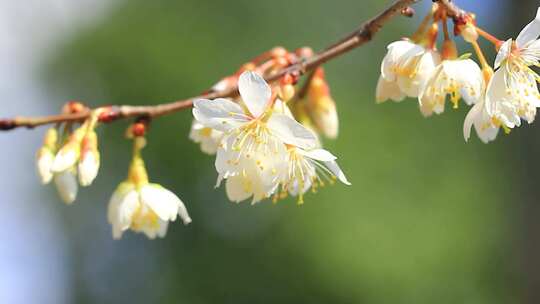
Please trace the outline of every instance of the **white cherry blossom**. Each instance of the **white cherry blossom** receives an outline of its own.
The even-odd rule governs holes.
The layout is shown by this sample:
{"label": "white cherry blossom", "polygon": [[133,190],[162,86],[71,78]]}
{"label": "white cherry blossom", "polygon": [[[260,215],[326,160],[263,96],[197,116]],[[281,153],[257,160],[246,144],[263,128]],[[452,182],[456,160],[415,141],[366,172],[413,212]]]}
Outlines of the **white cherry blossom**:
{"label": "white cherry blossom", "polygon": [[485,89],[484,76],[479,66],[473,60],[467,59],[456,59],[454,60],[445,60],[433,71],[419,97],[420,108],[423,116],[430,116],[434,113],[439,114],[443,113],[445,108],[445,103],[448,95],[450,96],[450,100],[456,109],[459,101],[462,98],[468,106],[475,104],[483,97],[483,93]]}
{"label": "white cherry blossom", "polygon": [[[286,110],[280,111],[275,110],[271,89],[261,76],[248,70],[240,76],[238,84],[241,97],[241,103],[236,103],[227,99],[219,99],[211,100],[199,99],[194,102],[193,116],[204,126],[224,133],[222,141],[218,149],[215,164],[218,175],[217,186],[224,179],[234,178],[226,187],[231,201],[240,201],[253,196],[252,204],[270,196],[275,190],[279,184],[279,178],[281,171],[286,169],[286,152],[285,143],[307,149],[315,148],[317,140],[314,134],[292,118]],[[245,195],[238,195],[241,191]]]}
{"label": "white cherry blossom", "polygon": [[119,186],[110,199],[108,210],[108,220],[113,228],[113,239],[120,239],[124,231],[130,229],[136,232],[144,233],[148,238],[153,239],[157,237],[164,237],[166,234],[168,223],[176,220],[178,214],[185,225],[190,223],[191,219],[183,203],[175,194],[168,190],[157,184],[146,183],[140,186],[130,182],[125,182],[119,185]]}
{"label": "white cherry blossom", "polygon": [[394,42],[388,46],[388,51],[381,65],[381,75],[377,87],[376,96],[378,102],[383,102],[389,99],[396,101],[400,101],[407,97],[418,97],[426,83],[431,73],[441,61],[440,55],[437,51],[425,47],[407,40],[402,40]]}
{"label": "white cherry blossom", "polygon": [[500,48],[495,61],[495,68],[498,69],[492,79],[492,84],[488,86],[486,105],[489,114],[498,118],[507,128],[512,128],[520,125],[520,119],[523,119],[530,123],[534,121],[536,114],[536,108],[540,106],[540,94],[538,90],[537,82],[540,78],[540,76],[530,67],[539,65],[540,59],[540,40],[537,39],[540,35],[540,7],[537,12],[536,18],[523,29],[515,40],[511,39],[507,40]]}

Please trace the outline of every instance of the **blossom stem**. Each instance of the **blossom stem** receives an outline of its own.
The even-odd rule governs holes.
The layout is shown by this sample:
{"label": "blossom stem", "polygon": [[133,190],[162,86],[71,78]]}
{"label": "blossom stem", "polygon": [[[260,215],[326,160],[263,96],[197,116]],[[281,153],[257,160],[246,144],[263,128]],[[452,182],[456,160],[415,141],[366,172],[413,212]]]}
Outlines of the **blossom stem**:
{"label": "blossom stem", "polygon": [[476,30],[478,33],[480,35],[487,40],[493,44],[494,44],[495,48],[498,50],[500,47],[504,42],[501,40],[500,40],[491,34],[482,29],[477,26],[476,25]]}
{"label": "blossom stem", "polygon": [[472,41],[474,42],[470,42],[473,47],[483,69],[487,69],[487,68],[491,69],[491,67],[488,63],[477,41]]}
{"label": "blossom stem", "polygon": [[433,17],[433,8],[423,19],[415,33],[412,35],[410,39],[415,42],[418,43],[423,40],[429,25]]}

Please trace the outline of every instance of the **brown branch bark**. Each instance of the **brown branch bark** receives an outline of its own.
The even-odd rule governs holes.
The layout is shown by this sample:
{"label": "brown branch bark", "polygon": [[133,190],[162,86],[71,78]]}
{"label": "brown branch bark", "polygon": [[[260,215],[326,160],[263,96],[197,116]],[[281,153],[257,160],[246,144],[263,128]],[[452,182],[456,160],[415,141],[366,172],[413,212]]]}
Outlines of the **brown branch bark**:
{"label": "brown branch bark", "polygon": [[[420,0],[397,0],[379,14],[366,22],[359,28],[335,43],[315,55],[279,71],[266,78],[267,82],[273,82],[288,74],[298,75],[302,75],[329,61],[342,55],[369,42],[380,29],[389,21],[394,17],[401,14],[402,10],[419,1]],[[236,87],[223,92],[215,92],[194,97],[187,99],[164,104],[143,106],[135,106],[123,105],[113,106],[107,115],[100,117],[100,122],[110,122],[125,118],[136,117],[148,117],[153,118],[191,108],[195,99],[202,98],[211,99],[233,97],[238,95],[238,88]],[[0,120],[0,130],[10,130],[21,127],[32,128],[43,125],[65,122],[73,122],[82,121],[88,118],[91,110],[87,110],[76,114],[63,114],[39,117],[17,117],[10,119],[4,119]],[[448,9],[450,16],[458,16],[464,12],[458,8],[448,0],[440,0],[440,3]]]}

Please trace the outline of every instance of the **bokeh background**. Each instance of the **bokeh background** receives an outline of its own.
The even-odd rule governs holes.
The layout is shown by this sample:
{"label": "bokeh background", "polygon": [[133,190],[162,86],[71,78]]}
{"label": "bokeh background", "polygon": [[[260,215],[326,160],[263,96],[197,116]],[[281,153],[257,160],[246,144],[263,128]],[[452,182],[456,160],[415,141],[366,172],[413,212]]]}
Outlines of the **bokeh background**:
{"label": "bokeh background", "polygon": [[[412,32],[431,1],[418,5],[415,19],[396,18],[370,44],[325,65],[340,114],[341,132],[339,140],[324,142],[338,157],[354,186],[335,185],[307,197],[307,203],[298,207],[293,199],[273,206],[269,201],[254,206],[228,203],[223,189],[212,189],[216,177],[212,157],[206,156],[188,138],[191,117],[189,110],[154,121],[144,153],[151,179],[176,192],[184,200],[195,222],[187,227],[174,222],[165,239],[152,241],[128,232],[121,241],[113,241],[105,210],[111,193],[126,174],[131,143],[123,138],[126,121],[100,128],[102,170],[93,187],[81,190],[77,203],[68,208],[59,201],[53,187],[41,187],[34,171],[34,154],[45,130],[20,130],[0,135],[0,224],[0,303],[375,303],[380,304],[441,303],[540,303],[540,272],[539,201],[540,133],[537,126],[523,127],[487,146],[475,138],[465,145],[461,130],[467,107],[428,119],[422,118],[414,101],[374,105],[374,90],[386,44]],[[65,100],[80,99],[93,106],[118,103],[153,104],[195,95],[252,57],[278,44],[291,49],[306,45],[320,50],[386,6],[388,1],[371,0],[334,2],[321,0],[288,1],[130,0],[0,0],[0,116],[54,114]],[[538,3],[532,0],[457,1],[460,5],[477,13],[480,24],[502,38],[514,36],[535,14]]]}

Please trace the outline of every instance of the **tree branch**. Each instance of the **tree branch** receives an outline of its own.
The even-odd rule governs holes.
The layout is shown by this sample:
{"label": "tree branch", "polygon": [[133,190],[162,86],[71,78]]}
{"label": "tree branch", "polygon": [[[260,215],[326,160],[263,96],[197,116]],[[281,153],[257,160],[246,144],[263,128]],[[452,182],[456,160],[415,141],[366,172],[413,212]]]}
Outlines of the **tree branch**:
{"label": "tree branch", "polygon": [[[403,10],[420,0],[396,0],[393,4],[376,16],[364,23],[361,27],[315,55],[280,70],[265,78],[269,82],[273,82],[288,74],[300,76],[327,62],[369,42],[382,27],[394,17],[400,15]],[[109,111],[99,117],[99,121],[106,123],[122,119],[134,117],[148,117],[153,118],[191,108],[195,99],[202,98],[210,99],[234,97],[238,95],[238,88],[234,87],[224,91],[209,93],[187,99],[159,105],[135,106],[123,105],[111,106]],[[0,130],[10,130],[21,127],[32,128],[43,125],[65,122],[79,122],[88,118],[92,110],[84,110],[83,112],[72,114],[63,114],[39,117],[18,117],[0,120]],[[451,17],[457,17],[464,13],[448,0],[439,0],[440,4],[446,7]]]}

